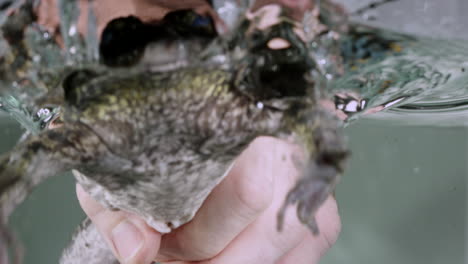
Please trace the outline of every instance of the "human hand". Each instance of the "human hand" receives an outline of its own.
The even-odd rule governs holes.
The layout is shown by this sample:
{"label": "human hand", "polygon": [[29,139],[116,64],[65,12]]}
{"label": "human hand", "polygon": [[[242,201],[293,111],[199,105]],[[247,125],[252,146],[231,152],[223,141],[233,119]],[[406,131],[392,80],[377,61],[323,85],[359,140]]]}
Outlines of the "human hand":
{"label": "human hand", "polygon": [[123,263],[150,263],[154,261],[174,264],[203,263],[218,264],[243,263],[288,264],[317,263],[323,254],[336,242],[340,229],[340,220],[335,199],[330,196],[317,213],[317,220],[321,235],[315,236],[303,225],[298,220],[294,210],[288,210],[283,231],[279,233],[276,229],[277,212],[283,203],[287,193],[297,180],[298,173],[292,161],[292,155],[297,152],[297,147],[273,138],[262,137],[255,140],[237,160],[233,168],[222,182],[214,189],[195,216],[191,221],[168,234],[161,234],[150,228],[140,217],[125,212],[107,210],[89,196],[78,185],[77,192],[81,206],[103,236],[118,259]]}
{"label": "human hand", "polygon": [[[207,0],[186,0],[182,1],[164,0],[119,0],[117,5],[116,0],[100,0],[91,2],[88,0],[77,0],[80,13],[77,23],[78,31],[85,35],[88,25],[88,13],[89,5],[91,4],[96,17],[97,31],[99,36],[109,21],[116,18],[129,16],[131,15],[136,16],[145,23],[155,22],[161,20],[168,12],[183,9],[192,9],[196,12],[202,15],[206,15],[212,17],[217,26],[221,28],[225,26],[221,19],[209,4]],[[58,0],[41,0],[37,9],[38,23],[50,33],[54,35],[60,33],[60,19],[58,7]]]}

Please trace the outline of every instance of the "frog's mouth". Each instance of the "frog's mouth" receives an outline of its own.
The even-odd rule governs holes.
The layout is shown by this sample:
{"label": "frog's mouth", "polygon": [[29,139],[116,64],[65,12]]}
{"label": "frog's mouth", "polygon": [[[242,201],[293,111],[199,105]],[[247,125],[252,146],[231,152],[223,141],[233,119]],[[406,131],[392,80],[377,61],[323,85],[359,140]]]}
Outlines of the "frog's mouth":
{"label": "frog's mouth", "polygon": [[239,60],[241,64],[246,64],[245,77],[245,81],[247,93],[253,94],[256,99],[263,100],[278,98],[304,96],[308,94],[312,83],[308,77],[309,73],[316,68],[315,62],[311,57],[298,22],[286,16],[283,9],[278,5],[267,5],[253,12],[248,11],[246,15],[245,30],[240,37],[238,35],[232,43],[238,46],[245,51],[238,56],[234,52],[234,59]]}

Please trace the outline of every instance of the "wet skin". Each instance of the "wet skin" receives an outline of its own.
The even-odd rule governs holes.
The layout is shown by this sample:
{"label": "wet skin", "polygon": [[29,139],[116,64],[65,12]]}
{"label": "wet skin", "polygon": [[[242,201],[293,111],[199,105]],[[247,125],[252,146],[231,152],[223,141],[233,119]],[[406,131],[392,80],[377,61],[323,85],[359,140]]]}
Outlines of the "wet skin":
{"label": "wet skin", "polygon": [[[222,179],[237,156],[258,136],[273,136],[293,142],[301,146],[304,152],[301,158],[294,157],[302,177],[288,195],[278,215],[278,228],[282,229],[283,215],[288,206],[297,204],[297,216],[315,235],[319,232],[314,216],[318,208],[333,191],[348,155],[348,150],[337,118],[319,106],[316,99],[316,87],[307,75],[315,65],[305,54],[305,45],[294,33],[292,24],[284,21],[262,32],[251,31],[253,21],[245,21],[238,30],[238,35],[226,41],[226,52],[233,62],[227,67],[206,63],[164,72],[153,72],[142,69],[98,71],[91,69],[80,69],[72,72],[62,81],[63,95],[61,124],[58,128],[45,130],[37,136],[30,136],[13,150],[0,158],[0,218],[4,224],[11,212],[37,184],[48,177],[69,170],[74,170],[77,181],[97,200],[110,208],[132,212],[144,218],[150,226],[161,232],[168,232],[190,220],[210,192]],[[268,44],[273,38],[282,38],[290,44],[287,49],[272,49]]]}

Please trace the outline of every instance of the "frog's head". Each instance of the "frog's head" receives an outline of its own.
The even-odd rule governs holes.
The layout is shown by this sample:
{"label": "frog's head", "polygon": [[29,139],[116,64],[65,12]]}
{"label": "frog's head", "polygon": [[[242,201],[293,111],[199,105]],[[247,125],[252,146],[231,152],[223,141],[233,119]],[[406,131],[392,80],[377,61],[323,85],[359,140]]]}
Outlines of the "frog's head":
{"label": "frog's head", "polygon": [[310,86],[306,76],[311,70],[315,68],[315,64],[310,55],[302,34],[299,23],[289,18],[284,13],[280,6],[274,5],[268,5],[259,9],[254,13],[247,13],[246,18],[240,25],[239,33],[234,37],[230,47],[234,52],[234,59],[246,64],[250,83],[254,84],[248,89],[255,89],[254,93],[264,99],[294,96],[304,96],[307,92],[308,87]]}

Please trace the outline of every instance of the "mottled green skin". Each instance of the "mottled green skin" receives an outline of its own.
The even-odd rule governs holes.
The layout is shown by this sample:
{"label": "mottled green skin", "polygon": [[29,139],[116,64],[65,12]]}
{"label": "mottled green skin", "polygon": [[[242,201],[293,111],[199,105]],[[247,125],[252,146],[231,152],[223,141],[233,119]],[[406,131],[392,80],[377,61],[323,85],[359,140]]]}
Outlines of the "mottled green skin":
{"label": "mottled green skin", "polygon": [[299,202],[301,221],[310,226],[314,232],[318,231],[312,215],[334,187],[342,160],[346,155],[347,151],[338,130],[338,122],[325,113],[317,109],[313,101],[302,97],[281,98],[264,101],[264,108],[257,107],[257,102],[240,93],[233,84],[234,73],[220,70],[197,68],[165,73],[139,72],[97,77],[85,85],[77,87],[64,107],[63,124],[60,128],[45,131],[37,137],[31,137],[1,159],[0,168],[1,199],[3,222],[22,197],[15,197],[18,189],[24,189],[23,194],[44,178],[74,168],[86,175],[76,177],[94,197],[109,206],[132,211],[146,218],[149,224],[161,231],[166,232],[190,220],[211,189],[221,180],[224,173],[237,155],[256,137],[262,135],[279,136],[292,139],[304,147],[308,155],[304,177],[288,199],[288,203]]}
{"label": "mottled green skin", "polygon": [[[6,191],[13,184],[21,184],[30,178],[36,181],[64,170],[78,169],[109,191],[121,189],[137,181],[148,180],[161,174],[157,168],[143,168],[141,164],[148,158],[153,165],[178,151],[169,167],[177,165],[188,158],[203,163],[214,159],[219,173],[212,177],[221,177],[222,173],[238,154],[257,136],[266,135],[288,137],[293,134],[295,140],[308,148],[311,156],[316,156],[318,146],[326,152],[328,147],[339,148],[332,151],[347,152],[339,137],[331,137],[338,142],[329,145],[321,146],[324,142],[317,140],[324,135],[314,132],[325,128],[320,126],[323,118],[330,117],[316,109],[313,100],[301,97],[274,99],[263,101],[264,107],[258,108],[258,102],[239,92],[233,84],[234,74],[223,70],[196,68],[163,73],[135,72],[98,76],[84,85],[70,88],[63,114],[63,127],[45,131],[37,137],[32,137],[3,159],[0,186]],[[208,170],[190,162],[184,164],[180,177],[189,177],[190,166]],[[335,135],[337,131],[336,121],[332,121],[330,131]],[[8,210],[1,215],[10,215]],[[196,170],[193,174],[203,174]]]}
{"label": "mottled green skin", "polygon": [[[231,54],[232,62],[228,67],[213,66],[208,63],[167,72],[152,72],[144,70],[118,70],[95,72],[91,69],[83,69],[71,73],[63,80],[64,98],[62,106],[62,125],[28,138],[0,159],[0,219],[4,225],[11,212],[37,184],[47,177],[69,170],[74,170],[77,180],[96,199],[111,208],[134,212],[144,218],[148,224],[161,232],[167,232],[191,220],[201,204],[214,187],[221,181],[234,160],[251,141],[259,136],[274,136],[296,143],[304,148],[305,157],[298,164],[302,177],[288,195],[277,220],[281,230],[285,208],[297,202],[299,219],[317,235],[318,231],[314,215],[318,208],[333,191],[348,154],[347,148],[340,130],[340,122],[332,115],[319,107],[315,97],[315,86],[308,75],[314,65],[308,58],[304,43],[293,34],[291,25],[285,22],[259,34],[253,43],[248,36],[233,41],[243,50],[241,58]],[[74,243],[75,250],[68,250],[61,263],[83,263],[84,258],[76,258],[76,253],[87,256],[108,256],[108,252],[100,252],[100,247],[90,246],[83,242],[91,231],[78,234]],[[288,50],[271,50],[264,44],[274,37],[286,38],[292,45]],[[107,263],[102,259],[94,257],[85,263]]]}

